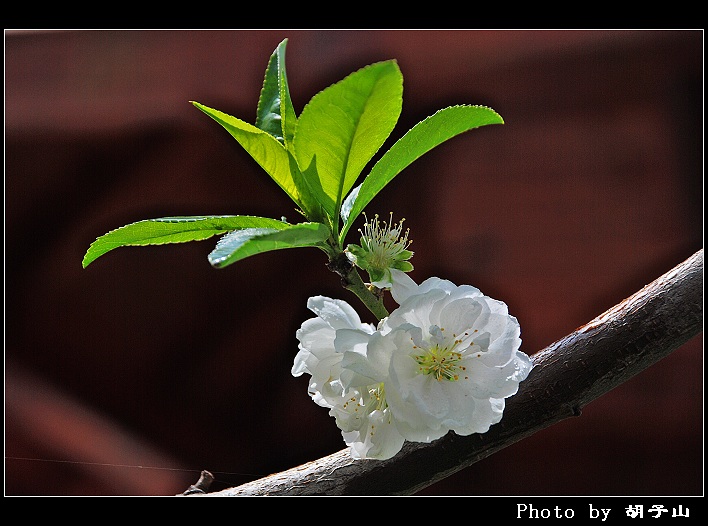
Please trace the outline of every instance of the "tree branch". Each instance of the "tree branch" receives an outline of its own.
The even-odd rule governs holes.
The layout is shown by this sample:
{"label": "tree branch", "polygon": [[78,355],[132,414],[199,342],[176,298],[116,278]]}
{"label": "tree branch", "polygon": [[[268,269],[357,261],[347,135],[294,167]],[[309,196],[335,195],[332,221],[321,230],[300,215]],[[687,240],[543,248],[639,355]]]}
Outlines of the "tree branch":
{"label": "tree branch", "polygon": [[232,488],[208,494],[214,496],[257,495],[410,495],[461,470],[514,443],[566,418],[579,415],[581,408],[668,355],[702,331],[703,248],[691,257],[633,295],[567,336],[532,356],[535,366],[515,396],[507,400],[503,419],[486,433],[464,437],[451,433],[430,444],[406,443],[400,453],[388,461],[354,460],[343,450],[315,461]]}

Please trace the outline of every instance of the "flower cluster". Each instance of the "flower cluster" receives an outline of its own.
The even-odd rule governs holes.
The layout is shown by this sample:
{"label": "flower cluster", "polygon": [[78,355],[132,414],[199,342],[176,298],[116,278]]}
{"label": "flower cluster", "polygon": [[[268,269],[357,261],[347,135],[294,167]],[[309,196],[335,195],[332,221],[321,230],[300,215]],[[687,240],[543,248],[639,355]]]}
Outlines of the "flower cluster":
{"label": "flower cluster", "polygon": [[505,304],[482,294],[477,288],[467,285],[458,286],[447,280],[430,278],[418,285],[403,271],[391,268],[391,294],[399,306],[376,326],[362,322],[355,310],[346,302],[321,296],[310,298],[307,305],[317,316],[304,322],[298,331],[299,349],[292,370],[293,376],[312,375],[307,391],[318,405],[328,408],[354,458],[386,459],[395,455],[406,441],[431,442],[452,431],[460,435],[485,432],[502,418],[506,398],[515,394],[532,367],[531,359],[520,350],[520,328],[516,318],[510,315]]}

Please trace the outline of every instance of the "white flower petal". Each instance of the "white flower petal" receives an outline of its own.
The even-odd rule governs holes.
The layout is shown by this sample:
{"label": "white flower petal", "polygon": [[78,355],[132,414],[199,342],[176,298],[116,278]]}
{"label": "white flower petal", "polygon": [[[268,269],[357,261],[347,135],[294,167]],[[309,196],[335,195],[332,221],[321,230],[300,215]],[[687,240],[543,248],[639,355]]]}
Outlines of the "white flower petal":
{"label": "white flower petal", "polygon": [[469,360],[465,363],[472,363],[467,368],[468,377],[471,381],[466,383],[470,386],[468,390],[475,398],[503,398],[511,395],[515,393],[518,387],[518,382],[508,380],[512,377],[515,369],[512,362],[509,366],[499,367],[489,367],[485,365],[480,361]]}
{"label": "white flower petal", "polygon": [[296,377],[300,376],[304,373],[309,371],[307,364],[309,357],[310,359],[311,353],[307,350],[302,348],[297,354],[295,358],[294,363],[291,370],[291,374]]}
{"label": "white flower petal", "polygon": [[438,325],[444,328],[449,337],[460,337],[470,332],[470,330],[476,327],[476,323],[486,308],[485,304],[476,299],[470,298],[461,298],[442,303],[438,318]]}
{"label": "white flower petal", "polygon": [[472,412],[470,422],[465,426],[459,426],[454,429],[455,433],[460,435],[465,436],[475,433],[486,433],[492,425],[498,423],[502,419],[505,403],[505,399],[474,399],[474,411]]}
{"label": "white flower petal", "polygon": [[347,328],[361,328],[362,324],[358,314],[347,302],[322,296],[310,297],[307,306],[311,310],[321,319],[334,329]]}
{"label": "white flower petal", "polygon": [[300,329],[296,332],[296,336],[300,343],[300,348],[306,349],[316,356],[324,357],[333,351],[332,347],[335,336],[335,331],[325,322],[319,318],[313,318],[303,322]]}
{"label": "white flower petal", "polygon": [[392,457],[400,451],[404,443],[404,439],[399,432],[387,411],[376,410],[370,414],[366,420],[366,425],[354,431],[341,432],[345,442],[350,448],[350,455],[356,459],[371,459],[384,460]]}
{"label": "white flower petal", "polygon": [[343,369],[342,376],[342,382],[347,387],[358,387],[381,383],[387,378],[391,355],[395,347],[393,341],[385,338],[378,332],[370,336],[366,334],[366,345],[362,346],[363,341],[361,333],[357,334],[352,331],[339,330],[337,334],[337,343],[343,347],[348,346],[348,350],[344,350],[341,364]]}
{"label": "white flower petal", "polygon": [[392,296],[396,302],[400,305],[411,295],[417,292],[418,286],[412,278],[406,273],[401,270],[390,268],[391,292]]}
{"label": "white flower petal", "polygon": [[405,302],[398,308],[393,311],[384,321],[385,326],[387,330],[401,326],[405,324],[411,324],[422,329],[427,331],[431,324],[431,312],[435,307],[437,301],[442,300],[447,296],[445,292],[440,290],[431,290],[421,294],[415,294],[407,298]]}
{"label": "white flower petal", "polygon": [[449,429],[441,427],[439,416],[448,402],[437,398],[435,393],[431,393],[430,384],[425,382],[430,378],[417,374],[417,365],[411,357],[395,354],[392,361],[390,381],[386,384],[386,398],[400,432],[407,440],[421,442],[430,442],[446,434]]}

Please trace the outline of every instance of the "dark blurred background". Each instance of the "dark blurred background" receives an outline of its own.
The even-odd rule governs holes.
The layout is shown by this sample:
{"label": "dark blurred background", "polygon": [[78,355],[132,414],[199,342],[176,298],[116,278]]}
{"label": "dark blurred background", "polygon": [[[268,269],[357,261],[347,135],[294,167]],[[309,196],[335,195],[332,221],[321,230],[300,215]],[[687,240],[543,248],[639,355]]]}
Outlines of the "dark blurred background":
{"label": "dark blurred background", "polygon": [[[384,150],[420,120],[451,104],[484,104],[496,109],[507,122],[460,135],[425,155],[399,175],[371,204],[366,213],[406,218],[415,250],[413,278],[419,281],[433,275],[476,286],[490,296],[505,301],[522,326],[523,351],[534,354],[652,281],[703,247],[703,31],[442,31],[378,30],[234,31],[5,31],[5,495],[170,495],[184,491],[206,468],[216,475],[213,490],[233,486],[336,452],[345,446],[332,419],[306,395],[307,377],[293,378],[289,372],[298,347],[294,332],[311,314],[305,307],[308,296],[322,294],[357,302],[325,267],[324,253],[309,248],[258,255],[222,270],[212,269],[205,258],[217,241],[115,250],[82,270],[81,259],[94,238],[133,221],[170,215],[251,214],[299,221],[290,200],[223,129],[188,102],[193,99],[252,123],[268,57],[282,39],[289,38],[286,60],[292,98],[298,113],[314,94],[361,67],[380,60],[397,58],[404,77],[403,115]],[[428,495],[702,495],[703,339],[700,335],[645,372],[585,407],[582,416],[550,427],[420,492]]]}

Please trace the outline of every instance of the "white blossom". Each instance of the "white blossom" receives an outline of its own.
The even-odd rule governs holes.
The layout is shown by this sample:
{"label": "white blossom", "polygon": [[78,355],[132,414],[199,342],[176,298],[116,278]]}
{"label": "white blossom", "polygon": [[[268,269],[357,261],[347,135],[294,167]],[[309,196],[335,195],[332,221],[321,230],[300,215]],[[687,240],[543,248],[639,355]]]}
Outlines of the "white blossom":
{"label": "white blossom", "polygon": [[376,327],[362,323],[354,310],[345,302],[322,297],[311,298],[307,305],[319,316],[305,322],[297,334],[301,345],[292,370],[296,377],[306,372],[312,375],[309,392],[315,402],[329,408],[353,457],[385,459],[395,456],[405,441],[430,442],[452,431],[460,435],[485,432],[502,418],[506,399],[516,393],[520,382],[527,377],[532,367],[531,359],[519,349],[521,343],[519,323],[503,302],[487,297],[476,288],[468,285],[458,286],[447,280],[431,278],[418,285],[400,269],[392,271],[391,292],[399,306]]}
{"label": "white blossom", "polygon": [[346,302],[321,296],[308,299],[308,307],[318,316],[305,321],[296,334],[300,342],[291,373],[296,377],[306,373],[312,376],[307,391],[317,404],[330,409],[329,415],[334,417],[353,458],[390,458],[400,450],[404,440],[393,423],[389,408],[386,403],[383,384],[368,377],[342,367],[342,361],[346,351],[350,353],[365,352],[370,336],[375,332],[374,325],[362,323],[356,311]]}
{"label": "white blossom", "polygon": [[339,401],[344,394],[340,377],[342,373],[341,364],[342,354],[335,351],[335,339],[338,330],[347,329],[353,333],[370,334],[375,330],[374,325],[362,323],[358,314],[347,302],[322,296],[310,297],[306,306],[317,315],[317,317],[306,320],[296,334],[299,341],[299,351],[295,358],[291,372],[296,378],[306,372],[312,376],[307,391],[316,403],[324,407],[331,407]]}
{"label": "white blossom", "polygon": [[520,382],[527,377],[532,367],[531,359],[520,350],[520,327],[517,319],[509,314],[506,304],[483,295],[477,288],[467,285],[458,286],[447,280],[431,277],[416,288],[406,284],[405,290],[393,285],[392,294],[403,302],[379,327],[379,331],[393,343],[386,386],[387,402],[393,413],[399,432],[409,441],[429,442],[441,437],[451,430],[460,435],[486,432],[491,425],[501,420],[506,399],[516,393]]}

